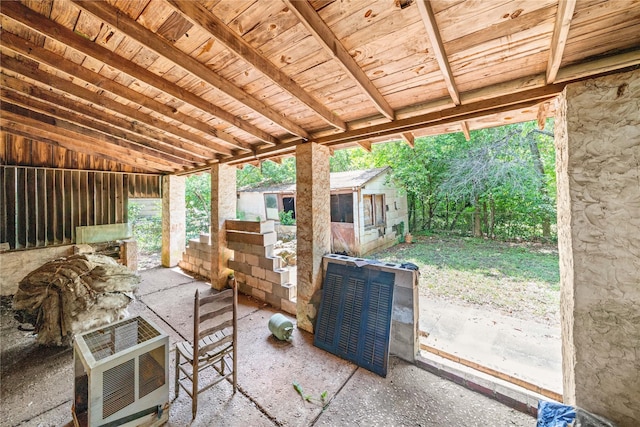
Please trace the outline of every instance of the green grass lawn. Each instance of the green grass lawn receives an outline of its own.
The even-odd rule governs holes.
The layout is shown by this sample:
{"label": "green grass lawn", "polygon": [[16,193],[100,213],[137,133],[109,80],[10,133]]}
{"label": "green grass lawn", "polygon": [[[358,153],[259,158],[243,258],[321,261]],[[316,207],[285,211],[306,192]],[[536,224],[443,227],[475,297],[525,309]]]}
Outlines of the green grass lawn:
{"label": "green grass lawn", "polygon": [[559,269],[557,247],[539,244],[499,242],[481,239],[438,234],[426,236],[414,236],[414,244],[399,244],[389,249],[372,254],[368,257],[390,262],[412,262],[420,267],[420,294],[447,300],[488,306],[518,317],[529,318],[533,316],[540,321],[555,323],[559,322]]}

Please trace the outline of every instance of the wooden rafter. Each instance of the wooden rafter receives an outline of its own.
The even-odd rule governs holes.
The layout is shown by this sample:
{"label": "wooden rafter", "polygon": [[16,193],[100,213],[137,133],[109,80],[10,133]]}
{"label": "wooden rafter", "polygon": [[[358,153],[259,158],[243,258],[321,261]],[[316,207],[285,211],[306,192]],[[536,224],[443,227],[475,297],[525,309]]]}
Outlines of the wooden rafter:
{"label": "wooden rafter", "polygon": [[463,120],[463,121],[460,122],[460,126],[463,133],[465,137],[466,141],[468,141],[472,138],[470,138],[470,133],[469,128],[467,122]]}
{"label": "wooden rafter", "polygon": [[636,49],[628,52],[579,64],[571,65],[560,69],[555,80],[556,83],[565,82],[590,76],[595,74],[604,73],[628,67],[640,65],[640,49]]}
{"label": "wooden rafter", "polygon": [[564,50],[568,37],[569,30],[576,3],[576,0],[560,0],[558,6],[555,25],[551,42],[550,51],[546,74],[546,79],[547,83],[554,83],[556,79],[558,71],[560,67]]}
{"label": "wooden rafter", "polygon": [[[186,142],[172,137],[165,132],[158,131],[138,122],[127,120],[85,104],[75,101],[69,97],[59,95],[53,91],[44,89],[34,85],[30,85],[24,81],[0,73],[0,81],[3,87],[2,92],[8,99],[29,108],[36,108],[29,104],[30,100],[42,101],[55,108],[77,113],[108,125],[112,125],[116,129],[132,133],[142,138],[147,138],[155,144],[159,149],[192,162],[198,163],[203,162],[215,156],[215,152],[190,142]],[[54,115],[53,110],[41,112],[48,112]]]}
{"label": "wooden rafter", "polygon": [[183,89],[155,74],[97,44],[50,20],[17,2],[10,2],[2,6],[0,13],[13,19],[45,36],[49,37],[68,47],[125,73],[167,94],[187,103],[228,123],[269,144],[278,144],[278,140],[267,133],[241,120],[219,107],[210,103],[190,92]]}
{"label": "wooden rafter", "polygon": [[[246,149],[250,148],[245,144],[239,142],[232,136],[187,115],[179,112],[163,103],[156,101],[114,81],[105,78],[101,75],[74,63],[46,49],[40,47],[17,36],[2,30],[0,36],[3,46],[57,69],[69,75],[87,82],[111,93],[147,108],[172,120],[177,120],[191,127],[223,141],[226,146],[230,145],[234,148],[240,147]],[[232,154],[231,149],[220,144],[194,135],[192,140],[198,140],[202,145],[225,154]]]}
{"label": "wooden rafter", "polygon": [[344,131],[347,127],[346,123],[318,101],[311,96],[293,80],[262,55],[248,43],[231,31],[224,23],[201,4],[190,0],[167,0],[175,9],[192,22],[205,30],[219,42],[237,55],[241,59],[249,63],[279,86],[310,108],[330,125]]}
{"label": "wooden rafter", "polygon": [[97,154],[111,160],[137,167],[151,168],[163,171],[172,172],[176,170],[168,162],[146,155],[141,154],[124,146],[120,146],[99,135],[92,134],[67,122],[61,121],[48,116],[33,112],[11,104],[3,102],[0,108],[2,112],[1,120],[3,128],[21,130],[25,132],[29,129],[35,135],[34,140],[46,139],[59,142],[59,146],[88,154]]}
{"label": "wooden rafter", "polygon": [[193,167],[197,165],[194,162],[186,160],[187,155],[163,144],[158,144],[157,142],[128,131],[119,131],[108,125],[89,118],[90,116],[75,113],[29,97],[23,94],[2,88],[0,91],[0,97],[3,101],[12,103],[28,109],[34,111],[49,115],[54,118],[64,120],[81,126],[92,132],[98,132],[113,137],[117,138],[122,141],[128,141],[132,143],[130,148],[142,153],[146,153],[186,167]]}
{"label": "wooden rafter", "polygon": [[395,120],[395,113],[384,97],[375,86],[327,25],[320,17],[311,5],[307,0],[283,0],[286,5],[296,14],[302,23],[328,53],[337,60],[346,73],[347,72],[357,84],[363,92],[375,105],[378,110],[387,118],[391,120]]}
{"label": "wooden rafter", "polygon": [[427,33],[429,37],[434,55],[442,73],[448,91],[455,105],[461,105],[460,96],[454,81],[453,75],[444,47],[431,5],[429,0],[417,0],[417,5]]}
{"label": "wooden rafter", "polygon": [[414,133],[408,132],[403,132],[405,133],[401,133],[401,135],[404,141],[412,148],[414,148],[415,144],[415,138],[413,134]]}
{"label": "wooden rafter", "polygon": [[129,37],[142,44],[157,54],[170,60],[187,72],[201,79],[208,84],[230,97],[248,107],[292,134],[305,138],[309,137],[308,132],[301,127],[242,90],[187,54],[178,49],[162,37],[152,32],[105,2],[71,0],[77,6],[122,32]]}
{"label": "wooden rafter", "polygon": [[126,106],[114,100],[79,86],[72,82],[53,75],[35,70],[29,66],[14,58],[2,55],[1,59],[3,67],[16,73],[27,77],[73,96],[86,102],[96,104],[113,111],[122,115],[141,122],[197,144],[211,148],[212,141],[194,134],[186,130],[150,116],[132,107]]}
{"label": "wooden rafter", "polygon": [[360,145],[365,151],[370,153],[372,149],[372,142],[368,140],[360,140],[356,142]]}

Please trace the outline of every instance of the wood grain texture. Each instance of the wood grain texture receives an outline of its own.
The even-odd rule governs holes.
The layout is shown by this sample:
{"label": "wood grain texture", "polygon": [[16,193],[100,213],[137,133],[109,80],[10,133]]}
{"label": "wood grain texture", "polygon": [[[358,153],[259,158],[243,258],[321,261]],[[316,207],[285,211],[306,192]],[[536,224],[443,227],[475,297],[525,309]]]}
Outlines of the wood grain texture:
{"label": "wood grain texture", "polygon": [[[1,151],[6,158],[26,164],[52,164],[64,167],[187,173],[219,162],[237,164],[294,154],[296,145],[317,140],[334,148],[356,146],[361,139],[373,143],[399,139],[401,134],[412,133],[414,137],[462,131],[461,119],[473,130],[521,120],[538,119],[535,113],[523,113],[546,99],[528,97],[532,90],[547,90],[552,98],[568,82],[634,67],[640,63],[640,1],[561,0],[424,1],[238,0],[117,0],[101,1],[47,0],[3,2],[0,12],[1,73],[3,101],[90,130],[92,142],[110,148],[92,153],[73,147],[67,123],[55,136],[54,126],[39,135],[35,124],[3,118],[2,126],[12,138],[23,138],[19,146],[12,143]],[[166,170],[109,154],[115,138],[145,156],[155,152]],[[112,143],[92,132],[108,135]]]}

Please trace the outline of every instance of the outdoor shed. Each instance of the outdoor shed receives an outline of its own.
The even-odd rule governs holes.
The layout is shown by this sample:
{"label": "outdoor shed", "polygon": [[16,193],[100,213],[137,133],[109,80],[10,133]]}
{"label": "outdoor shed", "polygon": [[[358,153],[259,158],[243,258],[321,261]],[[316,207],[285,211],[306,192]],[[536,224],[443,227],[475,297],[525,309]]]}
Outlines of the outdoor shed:
{"label": "outdoor shed", "polygon": [[[333,253],[344,252],[356,256],[362,256],[368,253],[391,246],[403,236],[408,223],[407,199],[405,194],[398,188],[390,178],[391,168],[386,167],[372,169],[330,173],[331,233],[331,249]],[[269,186],[257,185],[244,187],[238,190],[237,210],[240,216],[248,220],[279,220],[281,213],[291,212],[291,218],[295,220],[296,208],[296,183]]]}

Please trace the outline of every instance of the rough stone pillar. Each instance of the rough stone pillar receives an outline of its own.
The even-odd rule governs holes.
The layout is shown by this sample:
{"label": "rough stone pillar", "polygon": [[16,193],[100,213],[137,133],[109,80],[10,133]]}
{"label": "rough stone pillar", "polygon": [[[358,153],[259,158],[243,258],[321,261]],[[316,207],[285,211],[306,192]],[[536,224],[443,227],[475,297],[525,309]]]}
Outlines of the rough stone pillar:
{"label": "rough stone pillar", "polygon": [[211,285],[214,289],[221,290],[227,286],[227,279],[232,270],[228,268],[228,261],[233,257],[233,251],[228,249],[227,245],[225,221],[228,219],[235,219],[236,215],[236,167],[227,165],[215,164],[211,169]]}
{"label": "rough stone pillar", "polygon": [[186,246],[185,241],[186,237],[185,228],[185,222],[186,218],[185,209],[185,177],[171,175],[163,176],[162,183],[162,239],[161,260],[163,267],[173,267],[177,265],[181,258]]}
{"label": "rough stone pillar", "polygon": [[297,180],[296,199],[297,251],[297,327],[312,333],[319,308],[322,283],[322,256],[330,252],[331,227],[330,220],[330,191],[329,148],[313,143],[300,144],[296,149]]}
{"label": "rough stone pillar", "polygon": [[558,236],[560,256],[564,402],[611,419],[619,426],[640,426],[640,70],[567,85],[559,99],[555,130],[558,201]]}

